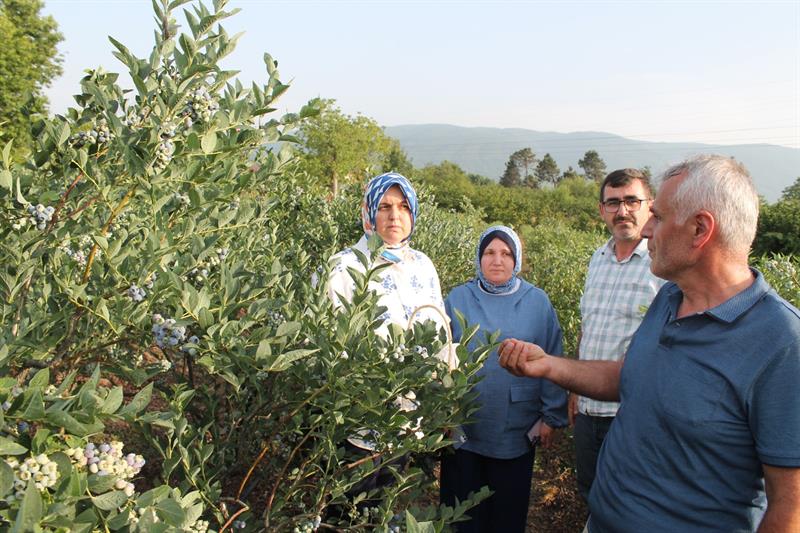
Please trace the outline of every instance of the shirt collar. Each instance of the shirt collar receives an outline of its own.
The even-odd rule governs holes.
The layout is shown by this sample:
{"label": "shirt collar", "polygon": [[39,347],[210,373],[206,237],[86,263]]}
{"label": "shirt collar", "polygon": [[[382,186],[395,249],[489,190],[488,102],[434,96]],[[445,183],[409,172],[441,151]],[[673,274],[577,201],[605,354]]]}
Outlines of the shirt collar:
{"label": "shirt collar", "polygon": [[[384,262],[397,264],[409,259],[409,253],[410,247],[407,242],[397,248],[385,248],[383,252],[375,258],[379,263],[379,264]],[[369,260],[372,260],[372,254],[369,250],[368,242],[368,238],[365,233],[356,244],[354,247],[364,254]]]}
{"label": "shirt collar", "polygon": [[615,251],[615,242],[613,237],[606,242],[603,254],[608,256],[610,260],[619,263],[625,263],[631,260],[634,254],[643,258],[648,255],[647,243],[647,239],[642,238],[629,257],[621,261],[617,261]]}
{"label": "shirt collar", "polygon": [[[771,288],[759,271],[753,268],[749,268],[755,277],[753,283],[748,287],[719,305],[707,310],[702,313],[722,322],[729,323],[733,323],[742,315],[755,305]],[[677,314],[678,306],[680,305],[683,295],[679,287],[672,282],[668,289],[669,293],[670,309],[672,320]]]}

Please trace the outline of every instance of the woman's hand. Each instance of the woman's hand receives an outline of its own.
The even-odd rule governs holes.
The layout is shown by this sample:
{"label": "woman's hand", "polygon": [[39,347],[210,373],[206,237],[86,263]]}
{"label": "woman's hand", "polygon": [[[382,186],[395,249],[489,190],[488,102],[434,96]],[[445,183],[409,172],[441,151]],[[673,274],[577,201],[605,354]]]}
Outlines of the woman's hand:
{"label": "woman's hand", "polygon": [[556,437],[556,430],[549,426],[543,422],[541,426],[539,437],[539,442],[543,448],[549,448],[555,443]]}

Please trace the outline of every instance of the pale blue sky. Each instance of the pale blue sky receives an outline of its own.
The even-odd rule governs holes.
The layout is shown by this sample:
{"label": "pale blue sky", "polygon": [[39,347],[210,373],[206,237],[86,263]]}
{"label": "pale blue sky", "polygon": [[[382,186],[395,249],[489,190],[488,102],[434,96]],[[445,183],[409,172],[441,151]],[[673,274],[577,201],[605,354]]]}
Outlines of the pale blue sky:
{"label": "pale blue sky", "polygon": [[[240,69],[242,81],[266,80],[262,57],[265,50],[278,59],[282,80],[293,85],[280,102],[280,111],[295,111],[312,97],[335,98],[346,113],[370,115],[383,125],[446,123],[467,126],[516,127],[545,131],[603,131],[646,140],[704,142],[725,144],[762,142],[800,148],[800,0],[777,2],[629,2],[445,1],[283,1],[231,0],[228,7],[243,10],[223,24],[230,34],[245,31],[236,52],[226,60],[225,67]],[[48,91],[53,113],[70,106],[84,68],[100,66],[119,73],[123,66],[112,56],[107,34],[115,37],[139,56],[147,55],[152,46],[154,25],[150,0],[45,0],[45,12],[55,17],[63,34],[64,74]]]}

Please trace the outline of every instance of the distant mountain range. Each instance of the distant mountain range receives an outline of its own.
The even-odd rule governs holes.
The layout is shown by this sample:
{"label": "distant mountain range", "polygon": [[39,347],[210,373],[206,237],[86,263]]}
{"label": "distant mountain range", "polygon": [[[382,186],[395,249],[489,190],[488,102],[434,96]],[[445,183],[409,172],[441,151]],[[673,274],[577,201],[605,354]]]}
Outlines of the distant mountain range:
{"label": "distant mountain range", "polygon": [[569,133],[541,132],[532,130],[479,127],[472,128],[441,124],[391,126],[385,128],[386,134],[397,139],[417,167],[439,163],[446,160],[456,163],[467,172],[479,174],[495,180],[501,176],[510,155],[521,148],[530,147],[539,159],[547,152],[555,159],[562,171],[571,166],[580,172],[577,162],[589,150],[595,149],[605,162],[609,171],[617,168],[650,166],[655,176],[672,164],[694,154],[714,153],[732,156],[746,165],[752,175],[759,193],[772,203],[779,198],[783,189],[792,184],[800,174],[800,149],[764,144],[730,145],[716,145],[693,143],[651,142],[635,140],[604,132],[579,132]]}

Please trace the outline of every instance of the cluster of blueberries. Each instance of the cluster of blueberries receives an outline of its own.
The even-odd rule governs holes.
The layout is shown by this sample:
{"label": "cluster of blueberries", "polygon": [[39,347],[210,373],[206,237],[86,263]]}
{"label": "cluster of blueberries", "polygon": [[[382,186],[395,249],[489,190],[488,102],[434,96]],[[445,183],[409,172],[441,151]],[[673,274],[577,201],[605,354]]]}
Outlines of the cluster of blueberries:
{"label": "cluster of blueberries", "polygon": [[297,526],[293,529],[293,533],[312,533],[316,531],[321,524],[321,516],[316,516],[313,520],[309,520],[304,522]]}
{"label": "cluster of blueberries", "polygon": [[139,287],[135,284],[131,284],[127,291],[128,296],[135,302],[142,302],[147,295],[147,293],[144,289]]}
{"label": "cluster of blueberries", "polygon": [[[63,252],[80,266],[84,266],[94,243],[92,239],[89,235],[83,235],[78,241],[76,245],[76,249],[73,250],[68,240],[67,240],[59,247]],[[95,252],[95,259],[98,259],[102,254],[102,250],[98,247]]]}
{"label": "cluster of blueberries", "polygon": [[22,216],[16,222],[11,225],[14,230],[19,230],[28,225],[29,224],[36,227],[39,230],[44,230],[52,219],[55,210],[53,207],[40,204],[35,205],[29,204],[27,208],[28,217]]}
{"label": "cluster of blueberries", "polygon": [[184,193],[175,192],[173,195],[173,200],[177,203],[182,207],[190,205],[190,199],[188,195]]}
{"label": "cluster of blueberries", "polygon": [[214,99],[205,87],[200,87],[190,92],[190,99],[180,114],[183,118],[185,128],[191,128],[193,123],[198,121],[207,122],[209,121],[213,113],[219,109],[219,105]]}
{"label": "cluster of blueberries", "polygon": [[157,313],[152,315],[152,320],[153,324],[152,329],[157,346],[161,348],[176,348],[180,346],[180,349],[192,355],[196,355],[196,349],[184,345],[189,344],[197,345],[199,342],[199,338],[192,334],[187,340],[187,330],[185,326],[178,326],[176,320],[169,318],[165,318],[161,315]]}
{"label": "cluster of blueberries", "polygon": [[186,280],[191,282],[197,286],[202,286],[208,278],[210,273],[220,265],[227,257],[229,253],[229,249],[225,247],[223,248],[218,248],[215,255],[210,256],[207,260],[199,262],[196,267],[191,269],[186,276]]}
{"label": "cluster of blueberries", "polygon": [[114,136],[109,129],[105,119],[100,119],[95,126],[95,127],[87,131],[82,131],[74,134],[69,137],[69,142],[74,146],[79,148],[86,145],[102,145],[107,143],[114,138]]}
{"label": "cluster of blueberries", "polygon": [[172,159],[175,149],[175,145],[173,141],[168,138],[162,140],[159,144],[156,150],[155,158],[153,165],[154,170],[160,171],[166,168]]}
{"label": "cluster of blueberries", "polygon": [[5,462],[13,470],[13,478],[12,487],[14,492],[6,497],[7,501],[22,500],[29,484],[33,484],[36,489],[41,492],[49,488],[54,486],[59,476],[57,463],[53,462],[46,454],[41,454],[34,457],[28,457],[21,462],[13,457],[6,458]]}
{"label": "cluster of blueberries", "polygon": [[117,478],[115,488],[122,491],[130,498],[134,493],[135,487],[129,480],[136,476],[144,465],[146,460],[140,455],[131,453],[123,454],[124,444],[118,440],[97,445],[91,442],[87,443],[85,447],[77,447],[68,449],[65,453],[77,468],[84,468],[93,474],[100,476],[113,476]]}

